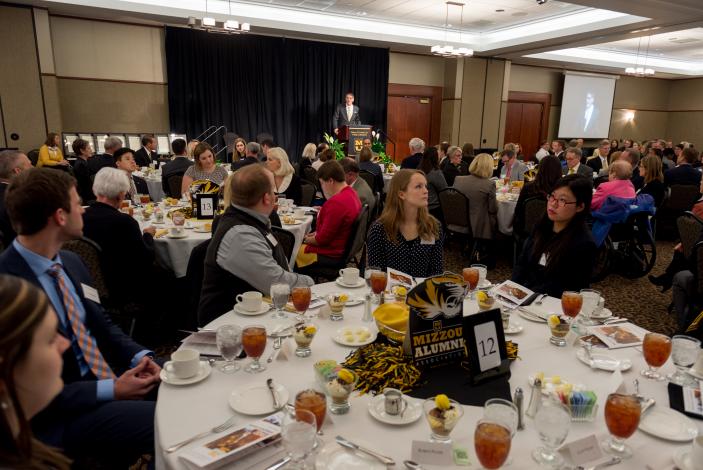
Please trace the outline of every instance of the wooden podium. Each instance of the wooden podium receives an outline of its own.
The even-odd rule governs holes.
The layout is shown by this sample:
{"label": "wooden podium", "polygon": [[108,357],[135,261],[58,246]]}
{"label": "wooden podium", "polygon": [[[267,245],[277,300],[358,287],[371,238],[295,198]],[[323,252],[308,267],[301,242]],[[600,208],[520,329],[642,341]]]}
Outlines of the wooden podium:
{"label": "wooden podium", "polygon": [[347,155],[358,157],[359,154],[363,146],[363,140],[367,138],[371,139],[371,133],[372,125],[361,125],[343,126],[339,128],[338,136],[339,140],[347,142]]}

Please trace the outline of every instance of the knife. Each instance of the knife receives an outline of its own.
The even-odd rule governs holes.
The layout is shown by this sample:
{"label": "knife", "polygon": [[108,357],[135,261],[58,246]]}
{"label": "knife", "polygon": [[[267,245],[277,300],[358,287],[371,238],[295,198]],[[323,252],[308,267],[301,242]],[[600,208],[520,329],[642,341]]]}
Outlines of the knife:
{"label": "knife", "polygon": [[279,410],[280,406],[277,396],[273,387],[273,381],[271,378],[267,379],[267,386],[271,393],[273,400],[273,405],[275,410]]}
{"label": "knife", "polygon": [[373,457],[377,459],[384,464],[388,466],[392,466],[395,465],[395,461],[389,457],[379,454],[373,451],[353,443],[349,441],[341,436],[336,436],[336,442],[340,445],[344,447],[364,453]]}
{"label": "knife", "polygon": [[286,457],[276,462],[270,466],[265,469],[267,470],[276,470],[286,465],[291,459],[290,457]]}

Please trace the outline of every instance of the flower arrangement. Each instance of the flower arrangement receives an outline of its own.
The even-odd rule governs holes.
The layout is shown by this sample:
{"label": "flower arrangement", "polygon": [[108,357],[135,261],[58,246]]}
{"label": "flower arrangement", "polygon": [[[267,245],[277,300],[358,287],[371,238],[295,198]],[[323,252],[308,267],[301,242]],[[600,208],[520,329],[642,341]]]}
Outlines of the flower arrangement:
{"label": "flower arrangement", "polygon": [[341,142],[332,136],[325,132],[323,135],[325,141],[329,146],[335,153],[337,161],[346,157],[346,153],[344,149],[345,144]]}
{"label": "flower arrangement", "polygon": [[372,152],[377,154],[379,158],[379,162],[387,166],[388,165],[393,162],[392,156],[387,155],[385,152],[385,145],[380,141],[381,133],[382,132],[372,131]]}

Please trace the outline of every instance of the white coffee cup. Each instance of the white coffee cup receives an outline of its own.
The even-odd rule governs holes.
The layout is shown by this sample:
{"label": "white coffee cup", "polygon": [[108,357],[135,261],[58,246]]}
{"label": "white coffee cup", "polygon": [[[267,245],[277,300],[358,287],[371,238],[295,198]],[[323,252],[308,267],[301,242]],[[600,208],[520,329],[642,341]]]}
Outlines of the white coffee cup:
{"label": "white coffee cup", "polygon": [[696,361],[692,367],[692,370],[699,375],[703,375],[703,350],[700,350]]}
{"label": "white coffee cup", "polygon": [[341,276],[344,283],[348,285],[356,285],[359,280],[359,269],[355,268],[344,268],[339,271],[340,276]]}
{"label": "white coffee cup", "polygon": [[299,209],[295,209],[293,214],[296,219],[303,219],[305,216],[306,211],[303,209],[297,208]]}
{"label": "white coffee cup", "polygon": [[170,232],[172,236],[180,236],[184,234],[185,232],[183,226],[174,226],[170,228]]}
{"label": "white coffee cup", "polygon": [[693,441],[692,447],[689,460],[692,464],[694,469],[699,470],[703,470],[703,435],[698,435]]}
{"label": "white coffee cup", "polygon": [[246,311],[252,312],[257,311],[261,308],[262,298],[262,294],[257,291],[249,291],[242,294],[236,296],[237,305],[242,309]]}
{"label": "white coffee cup", "polygon": [[169,376],[181,379],[186,379],[194,376],[199,372],[200,364],[200,356],[198,351],[190,349],[180,349],[171,354],[171,360],[163,366]]}
{"label": "white coffee cup", "polygon": [[384,400],[384,407],[386,414],[394,416],[398,415],[403,413],[407,407],[408,404],[400,390],[392,388],[387,388],[383,390]]}

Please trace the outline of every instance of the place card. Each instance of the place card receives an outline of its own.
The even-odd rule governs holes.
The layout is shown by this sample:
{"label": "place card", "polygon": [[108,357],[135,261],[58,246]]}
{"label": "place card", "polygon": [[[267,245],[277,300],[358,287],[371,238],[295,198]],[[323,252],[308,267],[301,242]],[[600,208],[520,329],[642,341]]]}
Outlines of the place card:
{"label": "place card", "polygon": [[291,338],[283,338],[282,341],[280,350],[279,350],[275,359],[277,361],[286,361],[294,355],[294,350],[293,345],[291,341],[288,340]]}
{"label": "place card", "polygon": [[454,461],[452,448],[452,444],[448,443],[421,441],[414,440],[412,443],[412,460],[421,464],[448,466],[454,465]]}
{"label": "place card", "polygon": [[584,438],[566,444],[559,450],[563,453],[568,453],[573,464],[577,466],[600,459],[603,455],[598,441],[594,433]]}

